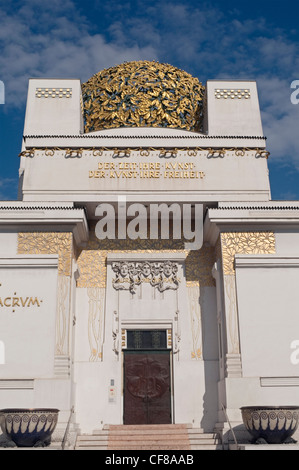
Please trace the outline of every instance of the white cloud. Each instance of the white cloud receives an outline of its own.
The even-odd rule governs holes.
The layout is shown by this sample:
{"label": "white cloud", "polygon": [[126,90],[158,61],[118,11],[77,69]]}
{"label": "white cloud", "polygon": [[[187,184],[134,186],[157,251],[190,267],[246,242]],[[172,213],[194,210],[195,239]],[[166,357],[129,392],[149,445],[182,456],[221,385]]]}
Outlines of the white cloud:
{"label": "white cloud", "polygon": [[135,2],[136,12],[131,2],[96,1],[95,6],[106,14],[111,13],[111,21],[107,23],[105,31],[101,31],[88,19],[80,13],[74,0],[53,0],[49,3],[33,0],[0,3],[1,18],[0,43],[2,53],[0,57],[0,79],[4,81],[6,88],[6,106],[24,106],[29,77],[67,77],[80,78],[83,82],[99,70],[130,60],[151,59],[167,62],[184,69],[204,82],[208,79],[216,78],[257,79],[265,134],[268,138],[268,144],[273,159],[282,160],[286,154],[295,167],[299,169],[298,140],[297,129],[299,106],[290,105],[290,82],[299,77],[293,75],[299,64],[298,46],[289,40],[287,32],[274,27],[263,18],[241,20],[228,11],[224,11],[198,3],[190,4],[173,0],[157,2],[153,1]]}
{"label": "white cloud", "polygon": [[298,131],[299,115],[299,105],[293,105],[290,98],[292,91],[290,87],[292,79],[284,79],[276,77],[263,77],[258,80],[258,85],[262,111],[262,116],[264,132],[267,137],[267,146],[271,154],[270,158],[278,161],[282,164],[287,161],[289,164],[293,164],[295,169],[299,170],[299,135]]}
{"label": "white cloud", "polygon": [[86,19],[75,14],[75,21],[70,13],[74,14],[75,8],[74,3],[70,0],[64,4],[57,0],[51,2],[51,7],[47,7],[36,0],[25,1],[26,5],[15,11],[5,11],[5,7],[0,7],[0,13],[4,26],[0,31],[0,44],[2,51],[0,58],[0,79],[6,84],[6,106],[23,106],[26,98],[26,92],[29,78],[42,76],[47,77],[70,77],[79,78],[84,81],[101,69],[129,60],[137,60],[146,58],[157,59],[156,51],[149,44],[141,47],[136,42],[130,46],[114,42],[108,43],[102,34],[89,34]]}

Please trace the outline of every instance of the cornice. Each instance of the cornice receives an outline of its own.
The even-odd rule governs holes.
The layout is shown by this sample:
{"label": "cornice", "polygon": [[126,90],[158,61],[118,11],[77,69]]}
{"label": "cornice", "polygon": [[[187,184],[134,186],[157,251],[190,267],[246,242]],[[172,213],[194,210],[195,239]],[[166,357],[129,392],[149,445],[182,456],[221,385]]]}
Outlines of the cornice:
{"label": "cornice", "polygon": [[204,239],[214,245],[216,242],[221,232],[232,231],[256,231],[265,230],[294,229],[299,229],[299,202],[288,203],[287,201],[283,204],[271,204],[271,200],[269,203],[245,204],[230,204],[226,205],[222,203],[218,208],[213,208],[207,209],[204,225]]}
{"label": "cornice", "polygon": [[193,139],[191,140],[218,139],[250,139],[267,140],[267,137],[263,136],[244,136],[240,135],[230,136],[226,135],[222,136],[204,135],[196,135],[192,136],[188,135],[184,136],[180,135],[141,135],[124,134],[114,135],[105,135],[80,134],[76,135],[24,135],[23,137],[24,139],[43,138],[54,138],[67,139],[71,138],[76,139],[78,138],[83,139],[99,139],[97,140],[106,139],[177,139],[186,140]]}
{"label": "cornice", "polygon": [[0,204],[0,227],[10,230],[17,231],[35,231],[40,232],[55,231],[59,232],[68,231],[72,232],[78,244],[87,243],[89,236],[89,230],[86,216],[85,209],[81,207],[76,207],[69,205],[63,206],[55,205],[35,205],[31,203],[27,204],[24,202],[18,203],[14,204]]}

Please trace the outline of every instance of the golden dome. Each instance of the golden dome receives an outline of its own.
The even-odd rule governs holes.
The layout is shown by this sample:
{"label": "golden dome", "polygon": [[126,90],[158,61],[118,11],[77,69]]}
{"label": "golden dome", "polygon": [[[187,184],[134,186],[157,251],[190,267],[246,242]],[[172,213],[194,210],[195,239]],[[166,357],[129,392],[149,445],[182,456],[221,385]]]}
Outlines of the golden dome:
{"label": "golden dome", "polygon": [[91,132],[103,129],[123,127],[167,127],[184,129],[190,131],[199,131],[201,122],[203,93],[205,88],[198,80],[187,73],[170,65],[159,63],[155,61],[135,61],[126,63],[106,69],[94,75],[82,85],[85,127],[85,132]]}

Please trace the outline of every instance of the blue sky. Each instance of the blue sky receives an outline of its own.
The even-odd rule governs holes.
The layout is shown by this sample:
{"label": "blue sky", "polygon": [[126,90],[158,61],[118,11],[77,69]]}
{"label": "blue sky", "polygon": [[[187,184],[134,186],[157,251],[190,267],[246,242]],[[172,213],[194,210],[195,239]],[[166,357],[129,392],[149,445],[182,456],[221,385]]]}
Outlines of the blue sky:
{"label": "blue sky", "polygon": [[79,78],[82,82],[104,68],[132,60],[156,60],[169,63],[190,73],[204,83],[209,79],[253,79],[257,81],[264,129],[268,149],[271,153],[269,160],[270,178],[273,199],[299,199],[299,106],[290,102],[292,80],[299,80],[299,0],[225,0],[196,1],[188,0],[131,1],[109,0],[52,0],[48,3],[37,0],[0,0],[0,79],[5,83],[5,104],[0,105],[0,199],[16,199],[19,161],[18,157],[21,147],[28,80],[33,77],[52,77]]}

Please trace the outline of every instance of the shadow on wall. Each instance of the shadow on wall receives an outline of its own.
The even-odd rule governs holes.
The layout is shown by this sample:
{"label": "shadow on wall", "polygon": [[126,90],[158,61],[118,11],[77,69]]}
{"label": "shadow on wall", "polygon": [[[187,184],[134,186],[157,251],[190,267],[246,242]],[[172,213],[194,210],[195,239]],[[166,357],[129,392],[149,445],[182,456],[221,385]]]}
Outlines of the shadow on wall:
{"label": "shadow on wall", "polygon": [[205,386],[205,393],[203,397],[203,417],[201,421],[201,426],[204,431],[208,432],[212,432],[218,420],[218,392],[219,370],[218,345],[217,338],[216,297],[215,288],[211,287],[200,288],[199,303],[200,304],[202,328],[202,349],[204,364]]}

